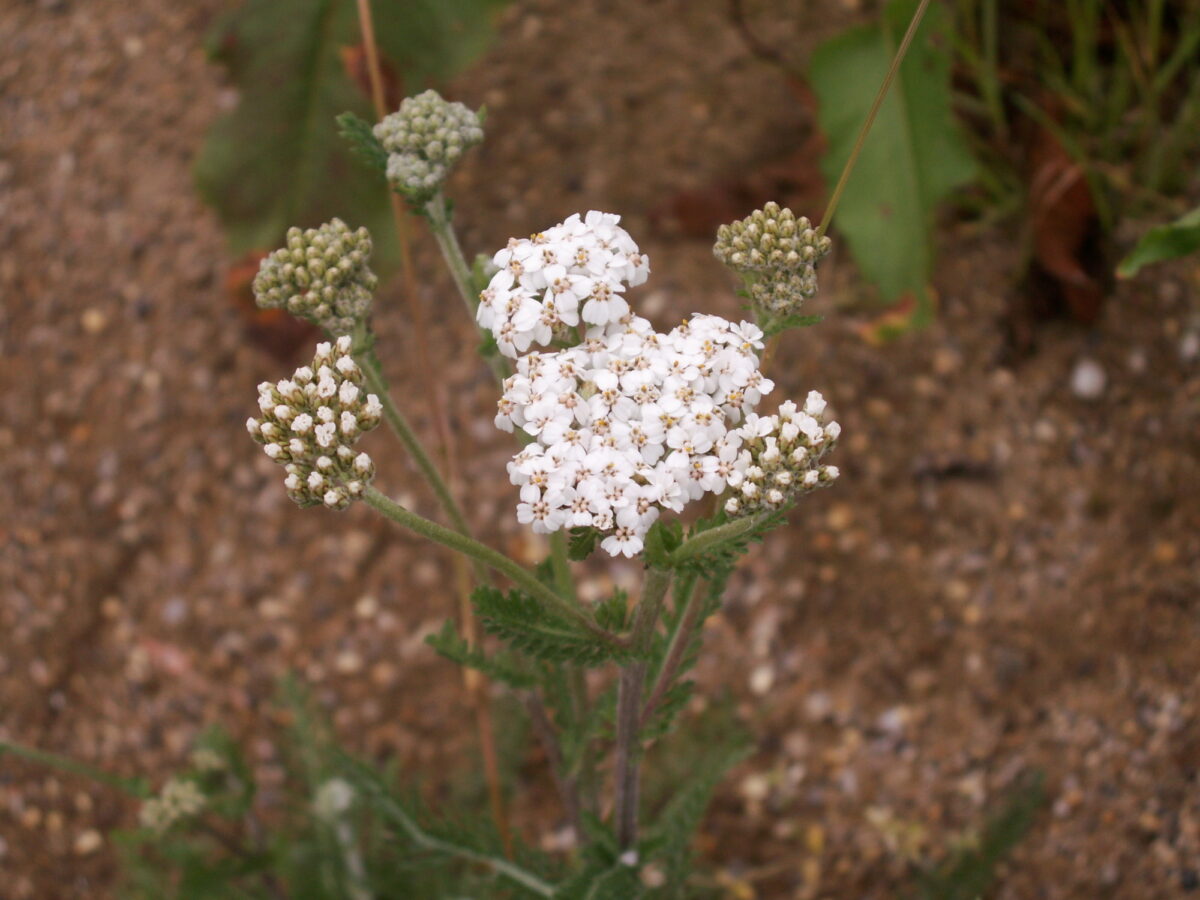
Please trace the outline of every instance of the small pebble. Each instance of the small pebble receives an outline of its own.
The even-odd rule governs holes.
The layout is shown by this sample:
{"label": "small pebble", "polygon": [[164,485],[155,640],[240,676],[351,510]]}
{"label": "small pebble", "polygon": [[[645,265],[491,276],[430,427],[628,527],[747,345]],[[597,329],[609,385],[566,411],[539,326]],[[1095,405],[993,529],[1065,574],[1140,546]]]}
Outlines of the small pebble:
{"label": "small pebble", "polygon": [[99,850],[103,844],[103,839],[101,834],[95,829],[90,829],[81,833],[74,842],[74,851],[77,856],[87,856]]}
{"label": "small pebble", "polygon": [[1179,355],[1181,360],[1187,364],[1197,359],[1200,354],[1200,332],[1196,331],[1188,331],[1183,336],[1179,344]]}
{"label": "small pebble", "polygon": [[1077,363],[1071,374],[1070,381],[1071,390],[1076,396],[1086,400],[1094,400],[1099,398],[1104,392],[1107,382],[1107,377],[1105,371],[1097,361],[1087,358],[1083,358]]}
{"label": "small pebble", "polygon": [[775,678],[773,666],[765,664],[755,668],[751,675],[749,684],[751,692],[758,696],[762,696],[769,692],[773,685]]}
{"label": "small pebble", "polygon": [[97,334],[104,330],[107,324],[108,319],[105,313],[97,308],[92,307],[85,310],[81,315],[81,324],[85,332],[89,334]]}

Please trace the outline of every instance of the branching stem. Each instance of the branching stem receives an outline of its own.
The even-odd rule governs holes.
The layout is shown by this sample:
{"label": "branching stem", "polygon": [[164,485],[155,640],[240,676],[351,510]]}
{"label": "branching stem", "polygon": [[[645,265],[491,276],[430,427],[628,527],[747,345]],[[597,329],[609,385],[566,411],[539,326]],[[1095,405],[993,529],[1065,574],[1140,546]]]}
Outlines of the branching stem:
{"label": "branching stem", "polygon": [[503,858],[475,851],[446,841],[429,834],[395,802],[385,795],[376,797],[376,802],[383,806],[391,818],[398,822],[410,839],[424,849],[441,853],[485,866],[497,874],[505,876],[540,896],[550,898],[556,893],[554,887],[533,874]]}
{"label": "branching stem", "polygon": [[621,638],[600,627],[576,605],[547,587],[526,569],[508,557],[466,535],[438,524],[412,512],[389,498],[373,487],[368,487],[363,496],[364,501],[386,517],[421,536],[457,551],[505,576],[521,589],[545,606],[557,608],[610,646],[624,648],[627,644]]}
{"label": "branching stem", "polygon": [[[473,288],[471,271],[460,245],[450,216],[447,202],[443,193],[439,191],[425,206],[428,222],[458,292],[465,305],[470,323],[474,324],[479,301]],[[487,361],[498,382],[502,382],[509,374],[508,366],[504,359],[497,355],[491,355]]]}
{"label": "branching stem", "polygon": [[702,605],[700,599],[707,588],[707,582],[697,579],[692,588],[687,593],[682,610],[678,613],[676,626],[670,637],[663,663],[640,715],[639,728],[645,729],[663,698],[672,685],[691,639]]}
{"label": "branching stem", "polygon": [[752,532],[775,513],[768,512],[733,520],[717,527],[706,530],[687,540],[670,555],[668,562],[673,568],[681,563],[715,549],[722,545]]}
{"label": "branching stem", "polygon": [[[413,460],[433,491],[439,503],[455,530],[469,538],[470,529],[462,512],[449,487],[404,415],[395,404],[373,351],[369,349],[357,353],[355,358],[363,372],[369,389],[378,396],[382,405],[384,417]],[[473,567],[477,583],[482,584],[487,580],[486,570],[476,562]],[[360,331],[356,345],[360,344],[365,326]]]}

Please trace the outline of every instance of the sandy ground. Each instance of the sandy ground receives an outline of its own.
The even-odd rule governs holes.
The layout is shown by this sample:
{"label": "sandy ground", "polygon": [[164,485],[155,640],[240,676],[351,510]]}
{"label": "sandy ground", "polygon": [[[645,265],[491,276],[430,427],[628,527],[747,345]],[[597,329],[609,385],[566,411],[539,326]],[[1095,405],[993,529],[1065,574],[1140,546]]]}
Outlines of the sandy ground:
{"label": "sandy ground", "polygon": [[[723,786],[700,845],[709,864],[748,882],[761,898],[890,897],[911,871],[899,843],[933,855],[967,833],[1025,770],[1044,770],[1051,801],[994,890],[997,898],[1176,898],[1200,887],[1200,590],[1200,302],[1194,265],[1160,269],[1114,291],[1095,330],[1047,324],[1030,359],[1002,365],[1002,316],[1021,255],[1010,235],[948,226],[941,237],[938,324],[882,349],[864,344],[855,331],[860,285],[844,253],[823,270],[825,324],[789,337],[776,364],[780,398],[820,388],[844,427],[840,484],[803,502],[790,527],[755,552],[708,632],[700,693],[728,690],[760,749]],[[157,781],[179,765],[203,724],[220,719],[269,762],[270,701],[281,673],[299,672],[356,750],[443,772],[471,759],[466,707],[456,672],[422,643],[453,608],[449,560],[356,508],[344,514],[298,510],[285,498],[277,471],[244,434],[258,382],[291,371],[247,338],[222,286],[229,260],[216,222],[193,193],[189,168],[208,123],[234,100],[199,45],[221,2],[8,2],[0,19],[0,735]],[[455,181],[463,241],[473,253],[594,206],[620,212],[654,264],[640,307],[662,325],[695,309],[735,316],[736,300],[706,241],[683,237],[650,216],[674,196],[768,162],[812,131],[778,74],[749,58],[717,1],[515,4],[484,63],[452,86],[455,98],[490,107],[489,137]],[[489,540],[525,552],[502,467],[510,445],[488,422],[494,394],[445,279],[431,274],[420,281],[431,334],[413,333],[394,289],[379,297],[380,352],[419,429],[431,436],[416,342],[437,358],[470,515]],[[116,865],[105,831],[133,823],[135,808],[108,790],[6,759],[0,762],[0,897],[111,897]],[[365,443],[382,468],[376,484],[432,514],[434,506],[399,452],[378,432]],[[530,765],[514,815],[534,842],[556,826],[544,775]],[[1094,400],[1073,393],[1070,374],[1083,357],[1100,364],[1107,384]],[[798,53],[840,22],[835,16],[811,31],[790,22]],[[422,272],[435,272],[432,245],[417,246]],[[614,567],[617,582],[636,582],[636,570]]]}

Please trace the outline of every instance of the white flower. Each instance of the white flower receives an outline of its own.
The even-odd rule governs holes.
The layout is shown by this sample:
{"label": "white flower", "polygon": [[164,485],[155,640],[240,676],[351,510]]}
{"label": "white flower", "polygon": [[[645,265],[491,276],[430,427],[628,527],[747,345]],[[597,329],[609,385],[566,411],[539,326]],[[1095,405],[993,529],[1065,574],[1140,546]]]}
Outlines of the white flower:
{"label": "white flower", "polygon": [[360,435],[377,425],[382,406],[373,394],[364,399],[360,386],[362,372],[349,356],[352,340],[344,335],[334,343],[320,343],[311,365],[296,370],[292,379],[259,385],[259,404],[264,419],[250,419],[246,426],[252,437],[264,447],[264,453],[286,468],[285,486],[291,498],[303,507],[320,503],[340,510],[349,504],[352,497],[361,496],[374,474],[374,467],[366,453],[355,454],[351,447]]}
{"label": "white flower", "polygon": [[492,258],[499,270],[481,294],[477,314],[478,325],[491,331],[502,353],[514,358],[536,343],[545,347],[582,323],[601,327],[618,321],[629,313],[628,302],[620,295],[626,286],[644,283],[650,266],[629,235],[618,224],[619,216],[592,211],[584,220],[575,214],[562,223],[525,240],[513,240]]}
{"label": "white flower", "polygon": [[740,439],[729,435],[730,418],[723,405],[729,395],[728,378],[749,385],[757,371],[750,325],[734,326],[718,317],[697,316],[667,334],[657,334],[646,320],[625,314],[620,321],[590,327],[586,342],[554,353],[530,353],[519,358],[498,405],[497,423],[502,429],[517,425],[537,441],[517,454],[508,467],[511,481],[523,487],[518,519],[540,532],[587,524],[612,534],[604,547],[610,554],[640,553],[646,532],[664,510],[679,512],[687,501],[722,491],[741,466]]}
{"label": "white flower", "polygon": [[[504,383],[494,422],[502,430],[522,429],[534,442],[515,455],[507,468],[511,482],[521,488],[517,519],[539,533],[587,525],[605,534],[601,545],[609,554],[632,556],[642,551],[646,532],[665,510],[680,512],[688,501],[732,489],[747,499],[727,504],[729,515],[746,513],[764,503],[780,505],[802,486],[794,479],[769,479],[792,464],[797,451],[814,448],[795,469],[798,474],[816,465],[838,430],[825,431],[819,414],[799,413],[794,404],[783,404],[780,416],[760,417],[753,410],[774,385],[758,368],[764,335],[756,325],[698,313],[667,333],[657,333],[648,321],[630,312],[624,289],[645,280],[649,266],[615,216],[594,211],[583,218],[577,215],[526,240],[514,239],[492,259],[499,270],[481,296],[477,321],[492,332],[503,353],[516,358],[515,372]],[[566,344],[554,352],[530,351],[534,345]],[[820,438],[807,438],[809,427],[816,427]],[[805,404],[815,409],[817,394]]]}

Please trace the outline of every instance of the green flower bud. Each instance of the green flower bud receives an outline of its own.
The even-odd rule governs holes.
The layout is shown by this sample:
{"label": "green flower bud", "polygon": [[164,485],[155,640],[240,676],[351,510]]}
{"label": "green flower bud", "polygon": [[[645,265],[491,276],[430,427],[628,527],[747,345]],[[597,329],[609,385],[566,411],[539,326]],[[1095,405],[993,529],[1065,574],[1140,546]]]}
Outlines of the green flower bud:
{"label": "green flower bud", "polygon": [[263,260],[253,285],[258,305],[263,308],[282,308],[323,328],[335,335],[350,334],[354,329],[355,323],[366,316],[377,278],[366,266],[371,250],[371,238],[364,227],[352,232],[342,220],[336,219],[315,229],[289,228],[285,247],[275,251]]}
{"label": "green flower bud", "polygon": [[389,154],[387,176],[392,187],[414,205],[423,205],[435,195],[448,175],[450,167],[460,159],[463,151],[482,142],[483,134],[478,115],[463,104],[444,100],[436,91],[429,90],[405,99],[397,112],[386,117],[374,127],[374,133]]}

